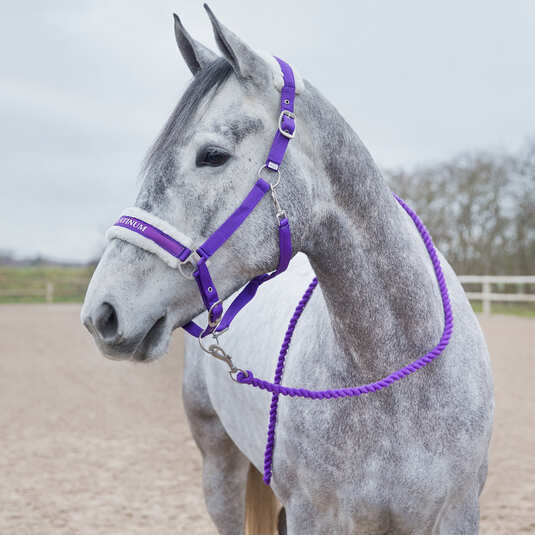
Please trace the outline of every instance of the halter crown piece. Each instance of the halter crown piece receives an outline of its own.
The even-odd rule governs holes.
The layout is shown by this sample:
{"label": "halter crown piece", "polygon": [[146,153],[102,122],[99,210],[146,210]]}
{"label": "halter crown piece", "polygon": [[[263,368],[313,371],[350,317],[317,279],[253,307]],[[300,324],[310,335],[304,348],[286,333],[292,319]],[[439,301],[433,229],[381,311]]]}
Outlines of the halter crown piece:
{"label": "halter crown piece", "polygon": [[[106,239],[119,238],[157,255],[170,267],[178,270],[186,278],[195,280],[208,315],[208,324],[204,329],[192,321],[182,326],[188,333],[198,338],[201,348],[210,355],[227,363],[230,375],[236,382],[253,386],[271,392],[272,398],[264,462],[264,481],[268,486],[271,480],[278,402],[280,395],[313,399],[328,399],[357,396],[378,391],[389,386],[425,366],[441,354],[449,343],[453,329],[453,317],[445,280],[437,254],[428,231],[415,213],[398,197],[393,195],[413,220],[423,240],[433,265],[442,298],[445,326],[438,344],[428,353],[401,369],[374,383],[355,387],[330,390],[312,390],[284,387],[281,383],[286,356],[297,322],[318,283],[317,278],[313,279],[295,310],[283,340],[273,383],[256,378],[250,370],[245,371],[236,367],[231,358],[218,343],[218,336],[227,330],[238,312],[253,299],[260,285],[285,271],[292,257],[291,233],[289,223],[276,195],[276,189],[280,182],[280,167],[290,140],[294,137],[296,129],[294,107],[296,88],[294,74],[290,66],[280,58],[275,58],[279,65],[283,79],[278,127],[266,161],[259,169],[256,183],[243,201],[221,226],[212,233],[200,247],[194,247],[193,241],[167,222],[140,208],[134,207],[126,209],[118,220],[106,233]],[[244,287],[225,312],[208,269],[208,261],[214,254],[241,225],[267,192],[271,193],[275,208],[279,235],[279,264],[275,271],[254,277]],[[202,340],[211,333],[216,342],[208,346]],[[260,176],[267,173],[274,175],[274,181],[270,183]]]}

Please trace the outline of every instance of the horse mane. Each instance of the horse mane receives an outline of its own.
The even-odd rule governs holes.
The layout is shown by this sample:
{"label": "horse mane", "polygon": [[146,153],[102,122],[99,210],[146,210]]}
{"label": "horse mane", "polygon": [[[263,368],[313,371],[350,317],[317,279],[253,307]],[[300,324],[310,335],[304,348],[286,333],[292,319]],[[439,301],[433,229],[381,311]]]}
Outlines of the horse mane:
{"label": "horse mane", "polygon": [[225,58],[218,58],[212,63],[202,68],[194,77],[181,98],[161,132],[148,152],[145,158],[142,169],[145,173],[158,165],[162,157],[170,153],[170,148],[174,147],[190,122],[199,105],[212,89],[218,90],[221,85],[227,80],[233,70],[231,65]]}

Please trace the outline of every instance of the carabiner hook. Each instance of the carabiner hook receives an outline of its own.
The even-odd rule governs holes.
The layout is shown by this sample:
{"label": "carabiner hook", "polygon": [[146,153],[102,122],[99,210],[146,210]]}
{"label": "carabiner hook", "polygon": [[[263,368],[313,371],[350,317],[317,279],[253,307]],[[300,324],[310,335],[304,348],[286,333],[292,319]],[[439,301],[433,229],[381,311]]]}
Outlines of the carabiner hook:
{"label": "carabiner hook", "polygon": [[[236,367],[233,362],[231,356],[217,343],[207,346],[202,342],[202,337],[206,332],[206,330],[200,334],[198,338],[199,344],[202,350],[214,358],[215,358],[224,362],[228,365],[230,377],[236,382],[235,374],[241,372],[247,375],[247,372]],[[217,335],[212,334],[217,342]]]}

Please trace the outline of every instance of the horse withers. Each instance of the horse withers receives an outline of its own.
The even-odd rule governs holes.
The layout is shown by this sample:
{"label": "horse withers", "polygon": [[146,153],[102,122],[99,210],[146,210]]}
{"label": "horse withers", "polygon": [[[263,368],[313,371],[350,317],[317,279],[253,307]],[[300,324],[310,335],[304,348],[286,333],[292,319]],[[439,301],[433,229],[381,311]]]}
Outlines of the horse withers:
{"label": "horse withers", "polygon": [[[183,397],[192,432],[203,456],[203,480],[207,509],[221,534],[234,534],[248,532],[272,533],[280,505],[278,528],[281,533],[435,534],[478,533],[479,495],[485,481],[493,411],[492,382],[488,352],[476,318],[453,270],[439,253],[455,326],[445,351],[430,364],[388,388],[357,398],[320,400],[280,398],[270,489],[262,483],[266,427],[270,410],[271,394],[231,380],[224,364],[207,356],[195,338],[186,338]],[[445,316],[439,285],[426,246],[413,222],[391,193],[366,148],[334,107],[308,82],[295,75],[295,133],[277,175],[276,201],[290,224],[292,259],[284,273],[263,286],[218,342],[238,367],[271,378],[286,325],[311,278],[316,277],[319,283],[295,329],[283,376],[284,385],[315,390],[373,383],[434,348],[444,328]],[[194,77],[147,157],[143,181],[134,208],[170,233],[164,235],[194,250],[182,235],[198,246],[214,234],[250,193],[276,132],[281,132],[281,90],[285,86],[280,64],[270,56],[255,51],[217,20],[207,7],[222,58],[192,38],[175,17],[177,44]],[[206,311],[225,306],[250,280],[280,268],[280,239],[274,205],[268,191],[207,261],[212,284],[199,285],[193,276],[182,276],[186,254],[178,263],[147,243],[114,233],[90,282],[81,317],[106,357],[149,362],[165,354],[173,330],[196,322],[210,326],[214,319]],[[209,295],[217,285],[218,300],[211,303]]]}

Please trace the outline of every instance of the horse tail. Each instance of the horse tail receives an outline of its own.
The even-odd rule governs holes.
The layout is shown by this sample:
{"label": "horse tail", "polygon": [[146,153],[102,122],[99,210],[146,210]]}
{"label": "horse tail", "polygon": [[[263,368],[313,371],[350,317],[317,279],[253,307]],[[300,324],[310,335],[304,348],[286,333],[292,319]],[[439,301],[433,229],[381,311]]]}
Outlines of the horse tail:
{"label": "horse tail", "polygon": [[245,514],[246,535],[274,535],[277,531],[277,516],[280,506],[271,488],[264,484],[261,473],[250,463],[247,479],[246,494],[246,516]]}

